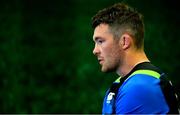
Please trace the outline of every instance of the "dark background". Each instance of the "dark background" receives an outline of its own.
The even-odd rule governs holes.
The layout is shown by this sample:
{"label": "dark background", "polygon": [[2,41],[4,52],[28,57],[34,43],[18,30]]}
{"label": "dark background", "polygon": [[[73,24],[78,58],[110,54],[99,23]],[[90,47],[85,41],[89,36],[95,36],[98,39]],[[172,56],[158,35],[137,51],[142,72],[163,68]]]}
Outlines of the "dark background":
{"label": "dark background", "polygon": [[[94,43],[92,40],[93,30],[91,27],[91,17],[99,10],[122,0],[51,0],[47,1],[43,0],[1,0],[0,3],[0,91],[0,112],[3,113],[101,113],[101,108],[104,94],[106,90],[118,76],[114,73],[110,74],[101,73],[99,65],[95,57],[92,53]],[[170,80],[174,83],[179,94],[180,91],[180,77],[179,73],[180,65],[180,54],[179,50],[180,46],[180,9],[176,0],[125,0],[126,3],[138,9],[144,16],[146,29],[145,38],[145,50],[152,63],[158,66],[169,75]]]}

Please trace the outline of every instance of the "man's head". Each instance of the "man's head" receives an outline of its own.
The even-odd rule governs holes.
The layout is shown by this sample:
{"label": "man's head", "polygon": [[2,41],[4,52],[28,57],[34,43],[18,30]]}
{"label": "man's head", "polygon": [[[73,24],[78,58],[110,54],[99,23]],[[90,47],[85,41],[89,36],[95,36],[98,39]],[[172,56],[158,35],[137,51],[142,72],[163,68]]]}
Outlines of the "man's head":
{"label": "man's head", "polygon": [[101,24],[108,24],[110,28],[109,28],[112,33],[114,37],[114,38],[119,39],[122,35],[123,33],[127,33],[132,36],[132,37],[134,41],[135,46],[137,49],[141,49],[143,48],[144,40],[144,24],[142,15],[139,13],[133,8],[123,3],[118,3],[111,6],[110,7],[100,10],[92,19],[92,24],[93,28],[95,28]]}
{"label": "man's head", "polygon": [[136,50],[141,50],[143,49],[144,35],[144,26],[141,14],[140,14],[136,11],[130,7],[124,4],[119,3],[99,11],[92,19],[92,25],[94,29],[94,33],[93,38],[95,42],[95,47],[93,51],[93,53],[97,56],[99,61],[102,66],[102,71],[104,72],[115,71],[124,63],[125,51],[133,47]]}

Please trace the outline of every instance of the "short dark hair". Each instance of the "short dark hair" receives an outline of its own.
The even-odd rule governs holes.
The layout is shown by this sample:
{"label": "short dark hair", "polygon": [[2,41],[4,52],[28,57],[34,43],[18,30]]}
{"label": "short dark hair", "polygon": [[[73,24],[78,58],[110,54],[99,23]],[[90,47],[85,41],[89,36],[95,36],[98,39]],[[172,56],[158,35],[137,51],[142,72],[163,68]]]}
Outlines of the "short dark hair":
{"label": "short dark hair", "polygon": [[124,32],[128,30],[129,30],[130,35],[133,36],[136,48],[138,49],[143,48],[144,44],[144,25],[143,18],[142,14],[141,14],[135,9],[126,4],[122,3],[117,3],[109,7],[103,9],[99,11],[98,12],[95,16],[92,17],[92,27],[95,29],[98,25],[103,24],[108,24],[112,33],[114,34],[114,37],[118,37],[119,38],[122,33],[120,32]]}

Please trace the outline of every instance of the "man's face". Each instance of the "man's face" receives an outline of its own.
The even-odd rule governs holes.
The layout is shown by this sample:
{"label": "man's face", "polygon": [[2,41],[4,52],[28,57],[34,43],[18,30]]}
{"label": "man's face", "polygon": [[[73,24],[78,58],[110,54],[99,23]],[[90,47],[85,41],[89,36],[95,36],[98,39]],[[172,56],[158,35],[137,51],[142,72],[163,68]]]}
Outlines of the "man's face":
{"label": "man's face", "polygon": [[95,43],[95,48],[94,46],[93,54],[97,56],[98,60],[102,67],[101,70],[104,72],[116,71],[120,65],[122,56],[122,51],[119,42],[119,40],[115,40],[113,37],[113,35],[109,30],[109,26],[106,24],[101,24],[95,28],[94,32],[93,39]]}

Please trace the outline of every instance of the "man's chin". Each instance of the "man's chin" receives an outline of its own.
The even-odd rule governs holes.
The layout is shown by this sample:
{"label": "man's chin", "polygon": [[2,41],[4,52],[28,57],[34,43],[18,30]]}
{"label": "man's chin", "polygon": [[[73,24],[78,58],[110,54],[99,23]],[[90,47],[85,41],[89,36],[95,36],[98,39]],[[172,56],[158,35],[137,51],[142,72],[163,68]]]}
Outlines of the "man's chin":
{"label": "man's chin", "polygon": [[107,71],[103,69],[101,69],[101,71],[106,73]]}
{"label": "man's chin", "polygon": [[113,69],[103,68],[102,66],[101,71],[105,73],[113,72],[115,70]]}
{"label": "man's chin", "polygon": [[115,72],[117,69],[119,67],[114,64],[107,63],[103,63],[101,66],[101,71],[107,73],[111,72]]}
{"label": "man's chin", "polygon": [[103,72],[107,72],[107,69],[105,67],[104,69],[102,65],[101,70]]}

